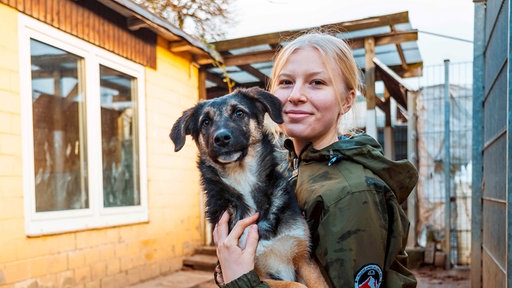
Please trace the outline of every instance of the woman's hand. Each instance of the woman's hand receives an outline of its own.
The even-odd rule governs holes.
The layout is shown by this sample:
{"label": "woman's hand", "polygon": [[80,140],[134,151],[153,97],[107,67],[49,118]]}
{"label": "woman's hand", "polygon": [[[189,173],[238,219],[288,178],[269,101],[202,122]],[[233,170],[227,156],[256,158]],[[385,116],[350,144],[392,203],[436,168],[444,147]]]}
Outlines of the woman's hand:
{"label": "woman's hand", "polygon": [[[214,241],[217,247],[217,256],[221,266],[224,283],[228,283],[249,272],[254,269],[254,261],[258,240],[258,229],[255,223],[259,215],[258,213],[243,219],[237,222],[231,232],[228,234],[229,227],[228,226],[229,214],[225,211],[217,224],[213,232]],[[245,248],[238,247],[239,239],[247,227],[249,227]]]}

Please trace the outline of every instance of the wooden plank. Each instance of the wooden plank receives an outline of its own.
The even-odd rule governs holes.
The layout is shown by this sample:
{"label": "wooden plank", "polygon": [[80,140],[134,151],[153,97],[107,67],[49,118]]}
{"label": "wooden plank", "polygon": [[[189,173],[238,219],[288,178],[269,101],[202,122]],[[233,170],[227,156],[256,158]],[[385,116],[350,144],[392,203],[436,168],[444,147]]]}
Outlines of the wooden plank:
{"label": "wooden plank", "polygon": [[19,11],[24,12],[25,12],[25,9],[24,0],[17,0],[16,5],[16,7]]}
{"label": "wooden plank", "polygon": [[416,63],[409,63],[408,65],[408,69],[404,70],[400,65],[396,66],[390,66],[388,67],[392,70],[401,77],[403,78],[418,77],[424,75],[422,74],[423,62],[418,62]]}
{"label": "wooden plank", "polygon": [[168,49],[172,52],[177,53],[190,51],[191,49],[191,45],[187,42],[183,40],[181,41],[170,41],[168,47],[169,45]]}
{"label": "wooden plank", "polygon": [[59,27],[60,13],[59,1],[57,0],[49,0],[53,2],[53,8],[51,12],[50,11],[48,12],[52,14],[52,22],[50,23],[49,24],[53,25],[55,27]]}
{"label": "wooden plank", "polygon": [[52,20],[52,15],[51,10],[52,12],[52,7],[53,1],[51,0],[47,0],[49,1],[44,1],[45,3],[45,13],[44,20],[46,23],[50,23]]}
{"label": "wooden plank", "polygon": [[358,30],[409,22],[408,12],[397,13],[351,21],[329,24],[305,29],[285,31],[258,35],[214,42],[214,46],[217,51],[228,51],[228,50],[254,46],[259,45],[266,44],[270,45],[279,43],[295,37],[309,30],[316,29],[331,31],[348,32]]}
{"label": "wooden plank", "polygon": [[77,36],[81,37],[83,40],[84,30],[84,8],[80,6],[78,6],[77,9],[77,30],[76,29]]}
{"label": "wooden plank", "polygon": [[[394,32],[372,36],[375,40],[375,46],[378,46],[392,44],[398,44],[403,42],[416,41],[418,40],[418,34],[417,30],[410,30],[412,31],[400,32]],[[359,37],[355,38],[347,38],[345,39],[352,49],[364,48],[365,37]]]}
{"label": "wooden plank", "polygon": [[206,75],[206,79],[211,82],[216,84],[217,86],[222,87],[225,89],[227,89],[227,85],[222,77],[223,76],[218,76],[217,74],[207,73]]}
{"label": "wooden plank", "polygon": [[206,74],[207,74],[205,69],[199,69],[198,78],[198,88],[199,100],[205,100],[207,99],[206,86]]}
{"label": "wooden plank", "polygon": [[[236,66],[256,63],[263,62],[272,61],[274,56],[275,52],[274,50],[270,50],[266,51],[261,51],[244,54],[232,55],[224,57],[224,62],[226,66]],[[411,32],[403,32],[389,33],[381,35],[377,35],[374,39],[374,44],[375,46],[391,44],[397,44],[403,42],[414,41],[418,39],[418,34],[416,30]],[[365,38],[361,37],[359,38],[353,38],[347,40],[352,49],[364,48],[364,44]],[[219,49],[218,51],[224,51]]]}
{"label": "wooden plank", "polygon": [[272,61],[275,54],[275,51],[261,51],[259,52],[255,52],[247,54],[239,55],[232,55],[224,57],[224,64],[227,66],[236,66],[249,64]]}
{"label": "wooden plank", "polygon": [[267,77],[267,75],[261,72],[257,69],[250,65],[239,65],[238,67],[243,70],[257,78],[262,82],[265,84],[268,84],[269,82],[269,77]]}
{"label": "wooden plank", "polygon": [[[42,1],[34,0],[0,0],[0,3],[4,3],[34,18],[91,43],[128,58],[138,63],[155,67],[156,63],[156,55],[155,46],[151,37],[148,33],[130,32],[126,29],[110,22],[104,21],[104,17],[109,18],[108,13],[118,13],[112,10],[106,13],[105,7],[97,2],[93,1],[84,1],[79,4],[75,1],[49,0]],[[116,15],[111,19],[116,19],[116,21],[123,21],[122,15]],[[197,49],[192,52],[197,54]],[[94,13],[99,10],[100,13]],[[202,51],[202,54],[207,54]]]}
{"label": "wooden plank", "polygon": [[217,51],[228,51],[228,50],[241,48],[254,46],[266,44],[277,44],[281,42],[285,39],[297,34],[297,32],[280,32],[278,33],[271,33],[253,36],[238,38],[237,39],[225,40],[212,43],[214,47]]}
{"label": "wooden plank", "polygon": [[39,12],[37,3],[33,3],[35,2],[31,0],[26,0],[25,3],[25,5],[27,12],[33,14],[35,18],[39,19]]}
{"label": "wooden plank", "polygon": [[77,30],[78,20],[77,5],[74,5],[72,8],[70,4],[70,12],[69,10],[70,19],[68,19],[70,27],[71,34],[75,35],[75,36],[79,35],[77,33],[78,28]]}
{"label": "wooden plank", "polygon": [[72,12],[74,4],[69,1],[66,1],[62,2],[61,0],[60,4],[63,9],[65,14],[64,13],[63,21],[60,22],[61,27],[65,29],[68,33],[73,34],[72,25]]}
{"label": "wooden plank", "polygon": [[[396,43],[395,46],[397,50],[398,54],[402,64],[402,68],[407,69],[407,63],[404,55],[403,50],[401,46],[401,43]],[[391,32],[397,32],[395,28],[395,25],[390,25]]]}

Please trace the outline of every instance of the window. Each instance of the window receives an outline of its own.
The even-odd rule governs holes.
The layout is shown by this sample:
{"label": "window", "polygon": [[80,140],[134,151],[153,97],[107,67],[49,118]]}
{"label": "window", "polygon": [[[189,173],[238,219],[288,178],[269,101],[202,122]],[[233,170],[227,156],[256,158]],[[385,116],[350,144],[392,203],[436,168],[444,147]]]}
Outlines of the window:
{"label": "window", "polygon": [[23,133],[23,168],[26,228],[26,234],[33,236],[148,221],[145,161],[144,97],[144,68],[141,66],[30,18],[20,15],[20,63]]}

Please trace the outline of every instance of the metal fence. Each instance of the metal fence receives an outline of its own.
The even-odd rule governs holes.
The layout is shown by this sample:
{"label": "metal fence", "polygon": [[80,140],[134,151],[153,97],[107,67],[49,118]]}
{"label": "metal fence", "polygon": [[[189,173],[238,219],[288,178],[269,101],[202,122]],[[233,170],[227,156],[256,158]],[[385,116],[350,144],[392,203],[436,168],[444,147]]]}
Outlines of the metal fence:
{"label": "metal fence", "polygon": [[472,62],[451,63],[447,60],[443,65],[428,66],[423,68],[423,77],[419,79],[420,94],[417,100],[418,156],[419,161],[418,168],[420,177],[417,188],[418,202],[418,216],[417,221],[418,243],[426,248],[428,242],[434,242],[435,250],[445,252],[445,266],[457,265],[466,266],[470,264],[471,238],[471,179],[472,91]]}

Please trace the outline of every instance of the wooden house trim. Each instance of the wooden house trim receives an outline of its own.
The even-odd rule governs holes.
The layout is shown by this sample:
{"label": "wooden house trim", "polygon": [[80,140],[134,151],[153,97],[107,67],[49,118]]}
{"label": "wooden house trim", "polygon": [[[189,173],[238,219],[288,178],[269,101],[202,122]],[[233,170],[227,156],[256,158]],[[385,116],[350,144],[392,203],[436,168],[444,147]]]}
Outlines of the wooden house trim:
{"label": "wooden house trim", "polygon": [[43,1],[33,0],[17,1],[11,0],[0,0],[0,2],[25,14],[88,42],[115,53],[144,66],[156,68],[156,44],[158,35],[169,41],[169,49],[175,53],[190,53],[194,62],[202,65],[211,63],[214,58],[221,59],[215,52],[202,42],[187,34],[164,19],[160,18],[133,2],[121,0],[75,1],[49,0]]}
{"label": "wooden house trim", "polygon": [[31,0],[20,1],[4,0],[0,0],[3,3],[27,15],[104,49],[108,50],[142,65],[154,68],[156,65],[156,39],[157,35],[152,31],[146,30],[130,31],[126,25],[125,17],[96,1],[72,1],[50,0],[45,1]]}

